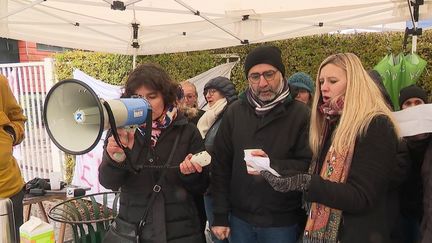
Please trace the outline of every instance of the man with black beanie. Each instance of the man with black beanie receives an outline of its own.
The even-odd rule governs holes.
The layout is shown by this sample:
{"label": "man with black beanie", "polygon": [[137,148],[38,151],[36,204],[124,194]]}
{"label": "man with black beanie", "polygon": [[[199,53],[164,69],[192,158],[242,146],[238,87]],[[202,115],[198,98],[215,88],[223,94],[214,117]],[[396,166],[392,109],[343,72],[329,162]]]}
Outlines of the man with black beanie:
{"label": "man with black beanie", "polygon": [[427,94],[425,90],[416,85],[412,85],[402,89],[400,92],[399,100],[399,104],[402,110],[413,106],[429,103],[427,101]]}
{"label": "man with black beanie", "polygon": [[[420,243],[432,242],[432,160],[432,137],[430,133],[420,134],[408,137],[403,137],[406,141],[411,161],[411,167],[406,181],[401,186],[400,192],[401,216],[401,225],[400,230],[404,242],[422,242]],[[399,104],[402,110],[419,105],[427,104],[427,94],[425,90],[415,84],[401,89],[399,99]]]}
{"label": "man with black beanie", "polygon": [[311,153],[308,144],[309,108],[304,104],[293,100],[285,75],[285,67],[283,63],[280,50],[273,46],[261,46],[252,50],[245,59],[244,68],[245,75],[249,85],[245,92],[238,99],[229,106],[223,118],[214,142],[214,151],[212,155],[211,180],[211,193],[214,204],[214,222],[211,229],[219,239],[229,238],[230,242],[239,243],[292,243],[296,242],[305,218],[305,213],[301,208],[301,192],[281,193],[274,191],[259,174],[247,167],[245,160],[245,150],[252,149],[252,156],[262,159],[269,159],[271,167],[282,175],[286,175],[293,171],[300,171],[304,172],[308,169],[311,157]]}

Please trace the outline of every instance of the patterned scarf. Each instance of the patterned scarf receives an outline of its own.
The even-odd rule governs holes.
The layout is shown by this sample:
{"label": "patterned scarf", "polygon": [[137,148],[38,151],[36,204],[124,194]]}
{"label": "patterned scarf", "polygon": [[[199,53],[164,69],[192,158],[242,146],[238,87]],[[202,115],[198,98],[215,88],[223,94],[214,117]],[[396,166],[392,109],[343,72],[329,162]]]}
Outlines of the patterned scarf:
{"label": "patterned scarf", "polygon": [[282,80],[277,92],[276,91],[276,96],[272,101],[268,102],[264,102],[260,100],[253,90],[249,87],[246,91],[247,99],[249,103],[255,110],[256,115],[260,116],[264,116],[265,115],[269,112],[277,105],[284,102],[288,96],[289,98],[290,96],[290,92],[289,88],[288,83],[286,80]]}
{"label": "patterned scarf", "polygon": [[[170,105],[165,108],[165,109],[160,117],[152,122],[151,144],[152,147],[155,147],[162,131],[163,130],[170,126],[177,116],[177,109],[174,105]],[[145,128],[145,124],[140,127]]]}
{"label": "patterned scarf", "polygon": [[[312,203],[310,210],[303,237],[303,242],[308,243],[336,243],[342,216],[342,210],[334,209],[318,203]],[[320,173],[320,175],[323,179],[339,183],[345,183],[347,179],[351,164],[354,150],[354,146],[347,148],[345,148],[341,151],[336,151],[333,144],[332,144],[326,154]],[[344,97],[340,97],[336,102],[322,104],[319,109],[322,114],[326,117],[325,122],[324,131],[321,143],[322,147],[327,137],[332,135],[331,134],[327,134],[330,127],[338,118],[342,112],[344,101]],[[317,161],[314,161],[311,166],[310,171],[312,174],[317,168]]]}

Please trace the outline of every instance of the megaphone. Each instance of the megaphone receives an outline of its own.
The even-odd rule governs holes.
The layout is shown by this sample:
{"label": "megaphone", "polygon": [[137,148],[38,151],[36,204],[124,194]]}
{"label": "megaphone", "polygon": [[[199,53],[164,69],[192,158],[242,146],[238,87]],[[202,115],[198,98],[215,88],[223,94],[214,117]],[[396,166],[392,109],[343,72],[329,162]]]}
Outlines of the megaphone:
{"label": "megaphone", "polygon": [[59,149],[69,154],[78,155],[87,153],[93,149],[98,143],[105,129],[111,128],[113,123],[117,127],[123,127],[140,125],[151,120],[151,107],[147,100],[139,97],[135,98],[124,98],[108,100],[104,100],[99,98],[94,90],[84,82],[74,79],[68,79],[56,83],[50,90],[47,95],[44,106],[43,117],[46,129],[50,138]]}

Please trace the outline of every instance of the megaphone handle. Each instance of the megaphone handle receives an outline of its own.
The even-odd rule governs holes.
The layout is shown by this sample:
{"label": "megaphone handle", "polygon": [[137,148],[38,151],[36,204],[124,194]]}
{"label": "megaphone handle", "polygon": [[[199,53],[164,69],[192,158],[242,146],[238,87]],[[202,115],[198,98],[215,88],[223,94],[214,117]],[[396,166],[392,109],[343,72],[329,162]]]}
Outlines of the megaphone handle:
{"label": "megaphone handle", "polygon": [[[119,136],[117,132],[117,128],[113,114],[110,105],[109,106],[108,102],[103,102],[103,104],[106,109],[108,115],[108,119],[111,129],[112,135],[114,138],[118,146],[122,148],[123,150],[128,149],[128,148],[123,145],[120,140]],[[113,159],[118,162],[123,162],[127,157],[126,153],[124,152],[122,153],[114,153],[113,156],[114,157]]]}
{"label": "megaphone handle", "polygon": [[121,162],[125,161],[126,157],[126,154],[123,152],[117,152],[113,154],[113,158],[111,158],[117,162]]}
{"label": "megaphone handle", "polygon": [[[126,154],[123,152],[117,152],[113,154],[114,160],[118,162],[123,162],[126,158]],[[125,129],[128,133],[132,132],[134,133],[137,127],[138,126],[127,126],[129,127],[125,127]],[[126,139],[126,143],[128,143],[128,137],[124,138]]]}

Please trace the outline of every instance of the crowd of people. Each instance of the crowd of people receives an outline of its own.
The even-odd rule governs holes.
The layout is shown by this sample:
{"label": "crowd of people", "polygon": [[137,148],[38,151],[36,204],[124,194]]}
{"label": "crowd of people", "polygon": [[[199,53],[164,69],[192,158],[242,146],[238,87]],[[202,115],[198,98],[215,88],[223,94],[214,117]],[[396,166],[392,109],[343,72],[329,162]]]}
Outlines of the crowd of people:
{"label": "crowd of people", "polygon": [[[121,191],[119,213],[105,236],[104,242],[201,243],[205,242],[226,243],[293,243],[297,242],[354,243],[432,243],[432,136],[428,133],[401,138],[399,128],[392,112],[393,108],[379,75],[373,71],[366,71],[358,57],[351,53],[334,54],[323,60],[314,79],[302,71],[287,77],[280,49],[273,46],[259,46],[248,54],[244,62],[244,74],[249,87],[239,94],[230,80],[224,77],[213,78],[205,84],[203,94],[207,103],[207,110],[201,110],[197,103],[198,92],[189,80],[177,84],[160,66],[153,64],[142,64],[132,71],[127,79],[122,97],[140,96],[148,100],[151,106],[152,123],[142,125],[135,130],[119,129],[107,133],[102,162],[99,168],[99,181],[106,188]],[[6,84],[5,78],[1,78],[0,133],[2,168],[9,168],[7,175],[0,171],[0,197],[12,198],[16,212],[22,212],[22,182],[17,165],[11,154],[12,146],[22,140],[24,117]],[[399,100],[401,109],[428,103],[427,94],[422,88],[412,85],[401,90]],[[279,175],[266,170],[253,170],[245,159],[246,151],[251,151],[252,156],[267,162]],[[192,156],[204,150],[211,159],[210,165],[204,166]],[[141,163],[144,168],[139,171],[130,170],[131,161]],[[115,153],[126,153],[120,161]]]}
{"label": "crowd of people", "polygon": [[[179,153],[175,163],[179,166],[173,172],[173,183],[164,185],[159,198],[166,213],[153,213],[153,222],[165,222],[165,227],[156,226],[152,231],[165,230],[165,242],[195,242],[188,238],[192,229],[204,229],[206,220],[211,230],[208,241],[241,243],[315,242],[427,242],[430,238],[428,218],[423,216],[431,203],[424,199],[431,196],[428,190],[430,166],[429,133],[400,139],[398,125],[392,113],[393,109],[379,75],[373,71],[366,71],[358,57],[350,53],[342,53],[329,56],[320,65],[315,82],[307,73],[299,72],[287,78],[280,50],[272,46],[260,46],[249,52],[244,63],[244,73],[249,85],[244,92],[237,94],[233,83],[227,78],[219,77],[209,80],[203,89],[208,108],[204,112],[197,107],[197,90],[189,81],[182,82],[177,101],[178,108],[187,115],[191,130],[195,129],[193,138],[201,144]],[[119,218],[136,223],[154,184],[161,172],[152,171],[155,175],[125,175],[124,162],[112,161],[110,154],[122,151],[110,137],[99,176],[103,185],[113,189],[122,188],[123,196]],[[177,218],[183,213],[167,210],[178,199],[186,206],[195,201],[193,214],[184,207],[189,217],[195,215],[197,224],[183,231],[183,236],[174,234],[180,226],[169,228],[173,223],[168,219]],[[402,109],[427,103],[427,94],[416,85],[401,90],[400,103]],[[245,158],[245,150],[252,150],[252,156],[268,159],[271,167],[282,176],[277,176],[266,170],[258,172],[250,169]],[[211,157],[211,165],[203,167],[190,156],[199,150],[205,150]],[[164,97],[162,85],[148,85],[143,77],[141,90]],[[161,114],[153,114],[154,124],[163,121],[175,103],[164,102]],[[168,154],[173,142],[171,138],[167,147],[153,143],[153,156],[158,157]],[[153,125],[160,130],[161,137],[171,131],[170,127]],[[152,181],[139,181],[142,186],[130,188],[130,182],[138,183],[136,177],[142,177]],[[133,133],[125,143],[133,150],[140,150],[133,143]],[[136,90],[129,93],[142,95],[152,101],[145,93]],[[108,183],[114,178],[122,178],[122,182]],[[193,238],[203,243],[205,236]],[[165,80],[165,85],[174,84],[172,80]],[[130,78],[125,87],[130,85]],[[190,136],[187,141],[194,141]]]}

